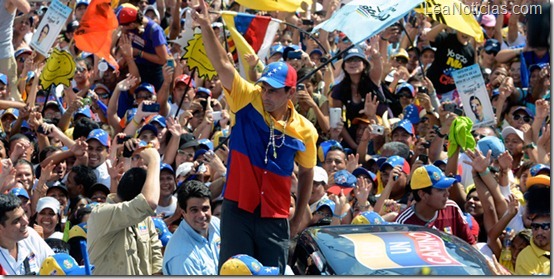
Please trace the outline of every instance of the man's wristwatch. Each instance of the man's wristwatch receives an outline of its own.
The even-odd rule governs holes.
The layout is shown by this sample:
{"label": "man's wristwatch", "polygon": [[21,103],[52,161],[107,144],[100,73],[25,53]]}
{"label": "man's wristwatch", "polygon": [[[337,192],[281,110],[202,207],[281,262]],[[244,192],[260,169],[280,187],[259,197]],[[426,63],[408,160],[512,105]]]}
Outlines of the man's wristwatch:
{"label": "man's wristwatch", "polygon": [[535,149],[536,147],[536,145],[532,142],[533,143],[528,144],[523,147],[524,150],[531,149]]}
{"label": "man's wristwatch", "polygon": [[441,131],[438,129],[436,131],[438,137],[442,138],[446,138],[447,136],[447,134],[443,134],[439,132]]}

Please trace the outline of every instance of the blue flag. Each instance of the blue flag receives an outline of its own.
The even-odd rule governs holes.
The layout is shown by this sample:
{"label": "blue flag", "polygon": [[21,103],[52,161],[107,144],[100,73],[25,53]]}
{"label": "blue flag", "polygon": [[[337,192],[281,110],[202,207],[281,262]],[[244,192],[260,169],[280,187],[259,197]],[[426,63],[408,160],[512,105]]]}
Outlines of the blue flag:
{"label": "blue flag", "polygon": [[354,0],[335,12],[332,17],[316,26],[311,33],[313,33],[320,29],[323,29],[330,32],[337,30],[342,31],[353,43],[359,43],[371,37],[380,32],[397,21],[424,1],[422,0]]}

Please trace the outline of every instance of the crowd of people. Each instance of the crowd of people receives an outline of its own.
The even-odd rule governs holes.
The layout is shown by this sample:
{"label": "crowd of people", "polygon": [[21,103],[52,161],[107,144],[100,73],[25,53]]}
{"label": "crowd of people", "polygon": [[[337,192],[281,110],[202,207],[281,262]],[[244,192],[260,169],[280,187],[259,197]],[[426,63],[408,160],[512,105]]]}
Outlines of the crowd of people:
{"label": "crowd of people", "polygon": [[[119,26],[113,33],[111,53],[118,65],[76,47],[74,37],[91,1],[69,0],[72,13],[51,48],[69,52],[77,66],[69,84],[43,88],[40,77],[45,68],[45,58],[30,46],[32,38],[51,2],[0,0],[0,59],[0,275],[59,274],[138,275],[294,274],[289,249],[305,227],[375,223],[375,213],[386,222],[427,226],[459,237],[485,256],[497,274],[550,275],[550,46],[531,45],[526,15],[512,12],[513,6],[544,4],[539,0],[463,0],[473,6],[507,5],[507,14],[474,14],[486,38],[483,42],[414,11],[369,39],[353,43],[344,32],[320,30],[312,36],[307,36],[314,26],[332,17],[348,0],[313,0],[313,5],[295,12],[257,11],[230,0],[121,0],[114,10]],[[231,37],[218,12],[228,10],[283,20],[266,57],[239,53],[229,46]],[[478,63],[494,113],[492,126],[476,125],[466,115],[451,72]],[[192,25],[200,29],[205,52],[217,75],[209,79],[190,69],[182,47],[174,41],[185,28],[187,9],[191,11]],[[470,109],[481,122],[485,100],[473,98]],[[242,54],[252,70],[243,76],[237,68]]]}

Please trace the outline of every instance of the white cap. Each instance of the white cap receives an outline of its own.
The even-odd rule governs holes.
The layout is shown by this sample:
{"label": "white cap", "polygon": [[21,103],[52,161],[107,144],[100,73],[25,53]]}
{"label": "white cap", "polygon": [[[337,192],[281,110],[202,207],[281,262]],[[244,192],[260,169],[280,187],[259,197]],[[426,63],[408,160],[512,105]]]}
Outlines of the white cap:
{"label": "white cap", "polygon": [[316,182],[324,182],[326,185],[328,182],[328,175],[326,171],[321,167],[317,166],[315,166],[314,169],[313,181]]}
{"label": "white cap", "polygon": [[524,132],[511,126],[508,126],[502,130],[502,137],[504,140],[505,141],[507,136],[515,133],[523,142],[524,138]]}
{"label": "white cap", "polygon": [[55,214],[58,214],[60,209],[60,204],[58,200],[52,197],[44,197],[39,199],[37,204],[37,208],[36,212],[39,213],[44,209],[47,208],[49,208],[53,210]]}
{"label": "white cap", "polygon": [[176,173],[176,176],[186,176],[192,169],[194,165],[194,163],[190,162],[185,162],[178,166]]}

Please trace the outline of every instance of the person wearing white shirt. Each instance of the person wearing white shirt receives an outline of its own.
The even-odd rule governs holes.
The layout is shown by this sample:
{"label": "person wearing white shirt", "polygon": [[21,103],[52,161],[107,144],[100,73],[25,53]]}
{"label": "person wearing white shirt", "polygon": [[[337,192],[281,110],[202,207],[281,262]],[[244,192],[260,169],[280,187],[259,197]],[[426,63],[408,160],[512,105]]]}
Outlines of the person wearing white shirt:
{"label": "person wearing white shirt", "polygon": [[28,227],[29,222],[21,206],[21,202],[19,198],[12,194],[0,194],[0,263],[7,275],[29,275],[38,274],[42,263],[47,257],[54,254],[53,250],[47,244],[34,229]]}

